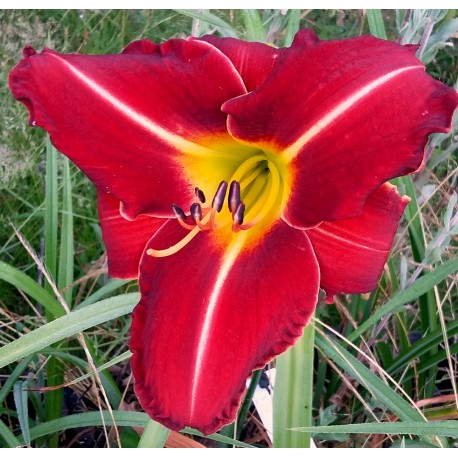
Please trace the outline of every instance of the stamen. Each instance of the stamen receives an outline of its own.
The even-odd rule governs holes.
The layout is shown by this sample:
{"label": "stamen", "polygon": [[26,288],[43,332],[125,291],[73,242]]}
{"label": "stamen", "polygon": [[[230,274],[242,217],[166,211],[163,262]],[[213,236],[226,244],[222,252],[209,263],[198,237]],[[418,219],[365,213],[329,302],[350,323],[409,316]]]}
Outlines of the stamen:
{"label": "stamen", "polygon": [[226,195],[228,184],[226,181],[221,181],[216,192],[212,202],[212,208],[215,208],[217,212],[220,212],[223,206],[225,197]]}
{"label": "stamen", "polygon": [[174,204],[173,203],[172,208],[172,209],[178,221],[181,226],[188,230],[191,230],[196,226],[188,224],[185,222],[187,218],[187,217],[183,210],[178,205]]}
{"label": "stamen", "polygon": [[198,198],[201,203],[205,203],[206,201],[205,195],[203,191],[197,187],[195,187],[195,194],[197,198]]}
{"label": "stamen", "polygon": [[185,220],[186,219],[186,215],[184,211],[178,205],[174,204],[172,204],[172,209],[176,217],[181,220]]}
{"label": "stamen", "polygon": [[233,220],[233,221],[235,225],[239,225],[243,224],[244,215],[245,211],[245,206],[244,202],[239,202],[239,203],[234,213]]}
{"label": "stamen", "polygon": [[[162,250],[148,249],[146,254],[156,257],[165,257],[176,253],[186,246],[200,231],[217,230],[227,226],[232,226],[232,231],[236,233],[240,231],[249,229],[258,224],[267,223],[267,219],[279,216],[274,213],[276,208],[280,209],[280,205],[283,201],[283,186],[279,171],[274,163],[270,161],[265,155],[257,155],[246,160],[235,171],[230,181],[230,188],[227,181],[221,181],[215,193],[211,206],[203,205],[206,201],[203,191],[196,186],[194,190],[196,198],[190,207],[190,217],[176,204],[172,205],[173,212],[181,226],[189,230],[188,234],[181,240],[171,247]],[[218,216],[224,205],[226,194],[228,207],[232,217],[232,224],[229,215],[222,217]],[[192,219],[192,224],[186,223]]]}
{"label": "stamen", "polygon": [[233,215],[236,210],[241,200],[240,197],[240,183],[237,181],[232,181],[229,189],[228,200],[228,206],[229,210]]}
{"label": "stamen", "polygon": [[208,225],[206,225],[201,222],[202,220],[202,210],[201,205],[197,203],[193,203],[190,208],[191,216],[197,225],[201,230],[205,230],[208,229]]}
{"label": "stamen", "polygon": [[197,203],[193,203],[190,208],[191,214],[191,216],[195,222],[200,221],[201,221],[202,217],[202,210],[201,205]]}

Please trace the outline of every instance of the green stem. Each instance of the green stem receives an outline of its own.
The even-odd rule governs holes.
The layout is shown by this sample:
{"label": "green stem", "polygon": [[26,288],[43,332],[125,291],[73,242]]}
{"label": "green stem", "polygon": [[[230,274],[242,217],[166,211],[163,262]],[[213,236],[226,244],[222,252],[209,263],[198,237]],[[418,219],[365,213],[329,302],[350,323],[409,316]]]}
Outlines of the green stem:
{"label": "green stem", "polygon": [[236,429],[237,439],[239,439],[249,408],[251,404],[254,393],[259,381],[262,374],[262,368],[253,372],[250,384],[241,407],[239,413],[237,420],[237,427]]}

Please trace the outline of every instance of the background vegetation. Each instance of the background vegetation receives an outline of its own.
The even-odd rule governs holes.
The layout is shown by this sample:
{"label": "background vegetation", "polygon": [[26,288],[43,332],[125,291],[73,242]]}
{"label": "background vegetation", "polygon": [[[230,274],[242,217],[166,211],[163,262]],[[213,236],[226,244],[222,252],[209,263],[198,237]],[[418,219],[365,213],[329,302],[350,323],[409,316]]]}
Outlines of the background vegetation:
{"label": "background vegetation", "polygon": [[[420,43],[418,55],[426,63],[428,72],[448,85],[458,86],[458,18],[455,10],[203,10],[195,11],[149,10],[1,10],[0,17],[0,447],[111,447],[163,446],[220,446],[227,444],[272,446],[255,409],[244,409],[236,424],[209,439],[201,439],[190,430],[172,435],[143,415],[133,393],[128,350],[129,313],[138,299],[136,283],[109,279],[98,223],[94,189],[85,177],[50,146],[44,131],[28,127],[26,110],[9,95],[7,73],[21,58],[22,46],[49,47],[63,52],[118,53],[131,41],[145,36],[159,43],[173,37],[212,33],[288,46],[298,28],[311,27],[323,39],[351,37],[367,33],[403,43]],[[458,396],[456,386],[458,344],[457,175],[457,118],[451,134],[431,136],[427,165],[418,175],[397,180],[398,188],[412,198],[378,289],[369,295],[340,296],[333,305],[319,307],[305,345],[299,345],[276,366],[285,381],[295,369],[303,372],[303,387],[313,387],[310,397],[285,383],[276,388],[277,400],[274,406],[275,445],[308,446],[311,434],[317,447],[399,447],[404,446],[453,447],[457,445]],[[288,432],[284,411],[308,432]],[[304,414],[304,405],[310,407],[311,415]]]}

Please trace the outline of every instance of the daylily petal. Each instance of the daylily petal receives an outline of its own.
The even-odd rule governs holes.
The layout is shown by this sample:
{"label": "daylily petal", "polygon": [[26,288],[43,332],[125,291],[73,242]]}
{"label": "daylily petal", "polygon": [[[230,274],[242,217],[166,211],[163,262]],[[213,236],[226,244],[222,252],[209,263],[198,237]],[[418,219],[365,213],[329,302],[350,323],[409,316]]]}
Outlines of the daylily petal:
{"label": "daylily petal", "polygon": [[221,38],[214,35],[206,35],[198,39],[210,43],[224,53],[232,62],[244,81],[246,87],[248,91],[252,91],[261,85],[269,75],[280,53],[283,52],[283,48],[279,49],[263,43],[255,42],[247,42],[232,38]]}
{"label": "daylily petal", "polygon": [[[246,242],[246,232],[241,232],[229,246],[220,245],[212,232],[201,233],[178,253],[166,258],[153,258],[147,255],[143,256],[140,269],[141,301],[134,311],[130,345],[134,354],[132,364],[135,380],[135,390],[145,412],[173,430],[188,426],[197,428],[205,434],[212,433],[234,419],[244,390],[246,379],[254,369],[261,367],[296,341],[313,312],[318,299],[319,271],[310,243],[304,232],[298,231],[280,221],[253,246]],[[175,221],[169,221],[157,232],[148,244],[149,249],[168,248],[187,234]]]}
{"label": "daylily petal", "polygon": [[325,291],[328,298],[338,293],[365,293],[373,290],[376,286],[391,248],[398,224],[404,210],[410,199],[406,197],[399,197],[395,187],[389,184],[384,184],[372,193],[367,200],[360,215],[348,219],[331,222],[325,222],[313,229],[306,231],[311,241],[320,266],[321,280],[321,286]]}
{"label": "daylily petal", "polygon": [[239,140],[279,155],[281,160],[288,164],[291,171],[291,194],[285,210],[285,219],[296,228],[308,228],[324,220],[342,219],[359,214],[370,191],[393,177],[410,173],[416,170],[422,162],[424,148],[430,133],[449,131],[452,114],[458,103],[458,93],[425,74],[423,65],[414,55],[414,49],[368,36],[336,41],[318,41],[312,47],[308,33],[303,47],[303,33],[299,32],[290,49],[281,54],[270,76],[259,89],[229,101],[223,105],[223,110],[229,114],[228,127],[231,134]]}
{"label": "daylily petal", "polygon": [[139,263],[146,244],[155,232],[165,223],[165,219],[157,218],[146,216],[140,216],[132,221],[128,220],[121,215],[120,210],[120,203],[117,199],[106,193],[98,191],[98,209],[103,238],[107,253],[109,275],[116,278],[132,279],[138,277]]}
{"label": "daylily petal", "polygon": [[192,158],[183,164],[183,157],[210,157],[216,154],[212,147],[220,138],[230,138],[226,131],[226,115],[219,111],[222,103],[245,92],[243,81],[227,57],[210,44],[200,41],[171,40],[159,46],[137,45],[122,55],[88,56],[75,54],[63,55],[48,49],[39,54],[27,47],[23,59],[10,74],[10,86],[14,97],[23,102],[30,111],[30,123],[47,129],[55,146],[74,161],[96,185],[102,191],[110,193],[123,203],[122,213],[131,219],[143,213],[159,216],[172,216],[170,204],[187,205],[192,201],[193,182],[186,169]]}

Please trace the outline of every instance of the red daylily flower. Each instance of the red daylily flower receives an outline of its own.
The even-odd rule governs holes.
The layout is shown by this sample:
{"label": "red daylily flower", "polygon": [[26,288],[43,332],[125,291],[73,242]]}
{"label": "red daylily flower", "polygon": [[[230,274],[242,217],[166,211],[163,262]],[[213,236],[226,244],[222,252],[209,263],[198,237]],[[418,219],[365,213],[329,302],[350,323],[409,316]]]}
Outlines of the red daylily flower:
{"label": "red daylily flower", "polygon": [[376,286],[407,201],[386,181],[415,171],[422,165],[424,148],[431,132],[448,132],[458,100],[457,92],[430,78],[414,55],[416,48],[368,37],[322,42],[309,30],[299,32],[290,48],[278,49],[262,44],[209,36],[202,39],[170,40],[159,46],[147,40],[135,41],[120,55],[90,56],[24,49],[24,58],[9,75],[12,94],[30,110],[30,123],[47,129],[55,146],[74,161],[97,186],[102,230],[108,253],[109,271],[113,276],[139,279],[141,301],[134,310],[131,337],[135,390],[144,409],[155,419],[175,430],[190,425],[208,435],[234,419],[248,376],[297,341],[317,305],[320,285],[328,294],[369,292]]}

